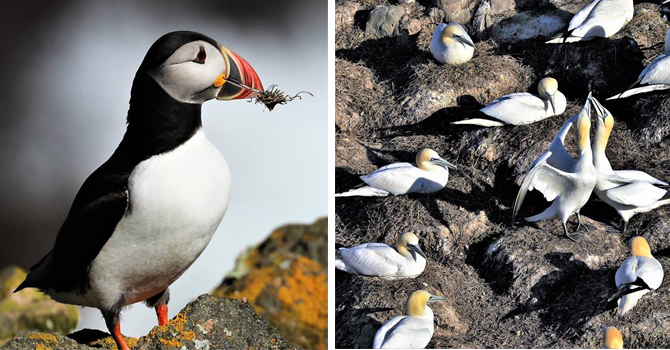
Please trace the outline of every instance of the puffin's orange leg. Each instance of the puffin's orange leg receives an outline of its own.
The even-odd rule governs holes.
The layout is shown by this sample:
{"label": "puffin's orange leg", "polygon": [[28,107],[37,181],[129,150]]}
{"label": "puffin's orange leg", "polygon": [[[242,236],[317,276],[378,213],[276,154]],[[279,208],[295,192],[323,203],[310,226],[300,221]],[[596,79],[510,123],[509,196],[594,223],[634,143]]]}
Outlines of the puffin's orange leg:
{"label": "puffin's orange leg", "polygon": [[158,325],[161,326],[165,325],[168,321],[168,314],[167,316],[168,311],[167,304],[163,303],[162,303],[155,306],[156,313],[158,320]]}
{"label": "puffin's orange leg", "polygon": [[121,324],[117,323],[110,330],[115,341],[117,345],[118,350],[130,350],[130,349],[126,343],[120,330],[120,325]]}

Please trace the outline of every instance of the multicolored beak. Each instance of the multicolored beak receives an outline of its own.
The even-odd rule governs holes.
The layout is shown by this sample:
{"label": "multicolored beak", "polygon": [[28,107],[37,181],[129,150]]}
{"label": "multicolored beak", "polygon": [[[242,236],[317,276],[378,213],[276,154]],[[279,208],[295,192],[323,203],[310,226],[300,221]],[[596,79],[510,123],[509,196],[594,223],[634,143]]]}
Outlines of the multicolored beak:
{"label": "multicolored beak", "polygon": [[220,49],[225,61],[226,67],[226,71],[217,78],[213,84],[216,87],[221,87],[217,97],[218,100],[228,100],[252,98],[259,96],[264,90],[260,78],[248,62],[232,51],[220,44]]}

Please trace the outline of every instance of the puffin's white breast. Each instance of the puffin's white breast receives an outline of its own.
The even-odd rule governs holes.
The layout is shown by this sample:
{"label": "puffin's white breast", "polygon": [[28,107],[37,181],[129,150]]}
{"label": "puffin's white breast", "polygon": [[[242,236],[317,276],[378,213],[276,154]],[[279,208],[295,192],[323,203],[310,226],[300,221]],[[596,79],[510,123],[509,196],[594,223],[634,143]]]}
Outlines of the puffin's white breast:
{"label": "puffin's white breast", "polygon": [[140,163],[133,171],[129,179],[130,207],[112,235],[91,265],[90,276],[92,289],[88,293],[102,305],[111,305],[124,292],[127,305],[144,300],[162,291],[177,279],[197,258],[206,247],[227,210],[230,193],[230,173],[224,158],[205,136],[201,128],[191,139],[172,151],[152,157]]}

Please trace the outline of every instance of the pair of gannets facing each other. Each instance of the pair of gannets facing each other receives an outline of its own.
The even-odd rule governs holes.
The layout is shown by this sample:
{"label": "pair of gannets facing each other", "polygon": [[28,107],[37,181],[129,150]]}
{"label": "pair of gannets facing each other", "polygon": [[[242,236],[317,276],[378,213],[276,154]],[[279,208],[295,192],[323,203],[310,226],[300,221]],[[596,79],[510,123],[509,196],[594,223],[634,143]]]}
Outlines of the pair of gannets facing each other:
{"label": "pair of gannets facing each other", "polygon": [[421,349],[426,347],[431,340],[434,330],[434,313],[428,305],[429,303],[446,300],[446,297],[436,296],[422,290],[419,290],[412,293],[406,302],[407,315],[394,317],[383,324],[381,328],[376,332],[373,343],[373,349]]}
{"label": "pair of gannets facing each other", "polygon": [[601,326],[603,333],[603,349],[623,349],[623,341],[622,336],[620,332],[616,327],[612,327]]}
{"label": "pair of gannets facing each other", "polygon": [[652,256],[649,245],[642,236],[633,237],[630,243],[631,249],[631,256],[626,259],[616,273],[615,277],[615,281],[618,291],[607,301],[617,300],[618,307],[620,311],[620,316],[624,316],[627,312],[633,308],[641,297],[650,291],[658,289],[661,285],[663,280],[664,274],[662,266],[659,261]]}
{"label": "pair of gannets facing each other", "polygon": [[448,169],[457,169],[456,166],[441,158],[435,151],[426,148],[421,150],[417,153],[415,164],[409,163],[395,163],[382,167],[367,175],[360,176],[361,180],[368,185],[352,189],[346,192],[334,195],[337,197],[360,196],[388,196],[389,194],[398,195],[413,193],[422,193],[424,194],[436,192],[445,187],[448,181],[449,173]]}
{"label": "pair of gannets facing each other", "polygon": [[623,232],[625,232],[630,218],[636,214],[649,211],[666,204],[670,204],[670,192],[657,186],[667,186],[668,183],[661,181],[642,171],[630,170],[613,171],[605,152],[610,135],[614,125],[613,115],[594,98],[590,98],[597,115],[597,125],[596,134],[593,146],[593,159],[597,174],[597,180],[594,191],[600,199],[615,209],[624,221]]}
{"label": "pair of gannets facing each other", "polygon": [[353,274],[357,274],[369,276],[380,277],[388,279],[407,278],[412,278],[419,275],[424,271],[426,264],[426,256],[420,248],[418,239],[415,233],[406,233],[399,237],[396,245],[394,246],[382,243],[367,243],[349,248],[339,248],[340,257],[336,258],[335,263],[335,267],[340,270]]}
{"label": "pair of gannets facing each other", "polygon": [[670,89],[670,30],[667,30],[665,38],[665,52],[654,59],[641,73],[636,81],[625,91],[609,98],[607,100],[626,98],[638,94],[654,91]]}
{"label": "pair of gannets facing each other", "polygon": [[78,193],[56,239],[53,249],[35,265],[16,291],[29,287],[38,288],[58,302],[99,308],[119,350],[129,350],[120,331],[120,311],[125,307],[141,301],[154,308],[161,326],[167,323],[168,288],[198,257],[208,244],[227,210],[231,185],[229,169],[222,155],[207,138],[202,128],[201,105],[214,98],[222,100],[242,99],[256,96],[255,90],[263,90],[260,80],[249,64],[240,57],[208,37],[198,33],[182,31],[169,33],[158,39],[149,49],[134,78],[127,118],[127,130],[119,146],[110,158],[87,178]]}
{"label": "pair of gannets facing each other", "polygon": [[457,23],[448,23],[450,24],[440,23],[434,31],[430,47],[430,51],[435,59],[442,64],[457,65],[462,64],[469,61],[473,56],[475,46],[470,37],[462,26]]}
{"label": "pair of gannets facing each other", "polygon": [[[543,194],[547,201],[554,201],[546,210],[539,214],[526,218],[526,221],[533,222],[542,220],[561,219],[565,235],[572,240],[575,233],[579,233],[579,229],[582,225],[579,211],[587,202],[596,184],[597,176],[593,161],[590,139],[590,100],[591,94],[589,94],[585,105],[577,116],[571,117],[563,126],[550,144],[549,150],[536,159],[527,173],[515,200],[512,216],[513,221],[524,200],[526,193],[530,190],[537,189]],[[564,148],[564,140],[568,131],[576,121],[576,135],[578,147],[578,158],[574,160]],[[566,224],[567,220],[573,213],[577,213],[578,227],[572,235],[568,231]]]}
{"label": "pair of gannets facing each other", "polygon": [[548,77],[541,80],[538,85],[538,96],[528,93],[515,93],[504,96],[495,100],[479,111],[497,120],[492,120],[481,118],[475,118],[454,122],[451,124],[460,125],[476,125],[488,127],[510,125],[521,125],[533,123],[564,112],[567,106],[567,101],[565,95],[558,90],[558,83],[556,79]]}
{"label": "pair of gannets facing each other", "polygon": [[628,23],[632,20],[634,13],[634,7],[633,0],[594,0],[574,15],[569,24],[567,32],[558,37],[546,42],[547,44],[573,42],[590,40],[594,38],[601,37],[607,38],[615,34]]}

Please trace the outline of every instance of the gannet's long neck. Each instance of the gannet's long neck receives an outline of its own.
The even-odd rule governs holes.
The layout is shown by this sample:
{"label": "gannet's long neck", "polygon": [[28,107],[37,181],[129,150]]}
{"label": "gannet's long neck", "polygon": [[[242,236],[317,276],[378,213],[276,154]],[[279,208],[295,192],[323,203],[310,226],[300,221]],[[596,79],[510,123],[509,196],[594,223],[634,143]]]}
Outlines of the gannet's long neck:
{"label": "gannet's long neck", "polygon": [[596,135],[593,146],[593,158],[594,164],[599,174],[613,173],[613,170],[606,156],[605,152],[614,122],[612,116],[608,116],[603,123],[599,123],[596,131]]}
{"label": "gannet's long neck", "polygon": [[579,157],[575,165],[578,172],[584,164],[593,164],[593,155],[591,147],[590,136],[590,122],[588,117],[580,117],[578,120],[578,145]]}

